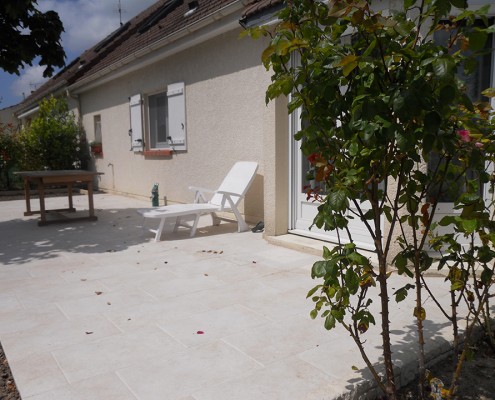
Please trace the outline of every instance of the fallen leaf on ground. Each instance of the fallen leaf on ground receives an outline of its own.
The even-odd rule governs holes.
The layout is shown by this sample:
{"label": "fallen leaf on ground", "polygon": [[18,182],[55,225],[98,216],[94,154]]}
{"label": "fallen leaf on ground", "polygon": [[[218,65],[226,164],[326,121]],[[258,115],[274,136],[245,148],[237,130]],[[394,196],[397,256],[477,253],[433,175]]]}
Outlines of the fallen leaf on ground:
{"label": "fallen leaf on ground", "polygon": [[93,334],[93,332],[91,331],[86,331],[85,333],[88,335]]}
{"label": "fallen leaf on ground", "polygon": [[199,335],[204,334],[204,331],[197,331],[198,336]]}
{"label": "fallen leaf on ground", "polygon": [[96,296],[97,295],[100,295],[104,292],[99,291],[95,291]]}

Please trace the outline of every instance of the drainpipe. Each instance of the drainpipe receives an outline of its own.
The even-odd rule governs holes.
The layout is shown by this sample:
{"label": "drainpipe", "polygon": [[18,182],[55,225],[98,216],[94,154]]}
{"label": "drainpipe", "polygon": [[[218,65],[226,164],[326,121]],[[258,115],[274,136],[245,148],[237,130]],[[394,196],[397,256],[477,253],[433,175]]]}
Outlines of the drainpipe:
{"label": "drainpipe", "polygon": [[68,99],[72,99],[76,100],[76,107],[78,116],[78,120],[81,126],[82,126],[82,116],[81,109],[80,98],[78,94],[74,94],[69,91],[69,89],[66,89],[66,96]]}

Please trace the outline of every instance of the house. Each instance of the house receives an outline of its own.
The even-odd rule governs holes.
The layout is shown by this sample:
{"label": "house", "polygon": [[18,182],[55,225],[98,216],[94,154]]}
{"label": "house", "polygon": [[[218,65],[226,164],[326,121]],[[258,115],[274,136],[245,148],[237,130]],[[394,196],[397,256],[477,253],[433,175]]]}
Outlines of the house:
{"label": "house", "polygon": [[[244,26],[270,22],[283,4],[282,0],[159,0],[152,6],[128,22],[83,54],[24,101],[16,115],[23,121],[36,112],[37,102],[48,94],[65,95],[83,123],[89,140],[102,141],[104,153],[94,156],[94,169],[104,173],[99,180],[99,188],[105,191],[134,196],[149,197],[154,182],[159,184],[160,197],[166,196],[169,203],[191,202],[192,198],[187,186],[216,187],[234,162],[241,160],[257,161],[260,167],[253,185],[247,195],[242,210],[248,222],[265,221],[265,236],[275,236],[290,233],[331,241],[334,233],[310,229],[318,205],[307,200],[304,191],[306,170],[310,166],[292,137],[299,128],[300,122],[296,115],[289,118],[287,114],[287,99],[282,98],[265,105],[265,91],[270,81],[270,75],[261,64],[261,53],[267,44],[266,39],[255,40],[238,38]],[[358,220],[349,227],[356,236],[358,245],[365,249],[373,248],[371,237]],[[486,59],[482,75],[493,83],[495,79],[495,63],[492,56]],[[490,4],[490,0],[476,0],[477,5]]]}

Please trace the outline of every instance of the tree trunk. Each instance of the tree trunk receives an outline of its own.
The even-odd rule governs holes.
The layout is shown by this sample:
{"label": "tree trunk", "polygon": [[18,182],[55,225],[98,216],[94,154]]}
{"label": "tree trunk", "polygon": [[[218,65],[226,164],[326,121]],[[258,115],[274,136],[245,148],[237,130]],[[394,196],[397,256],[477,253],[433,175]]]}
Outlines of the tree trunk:
{"label": "tree trunk", "polygon": [[397,398],[395,379],[393,368],[390,334],[389,307],[388,289],[387,280],[387,272],[386,261],[381,254],[379,257],[379,275],[377,279],[379,282],[380,287],[381,309],[381,319],[382,341],[384,362],[386,374],[386,395],[388,400],[396,400]]}

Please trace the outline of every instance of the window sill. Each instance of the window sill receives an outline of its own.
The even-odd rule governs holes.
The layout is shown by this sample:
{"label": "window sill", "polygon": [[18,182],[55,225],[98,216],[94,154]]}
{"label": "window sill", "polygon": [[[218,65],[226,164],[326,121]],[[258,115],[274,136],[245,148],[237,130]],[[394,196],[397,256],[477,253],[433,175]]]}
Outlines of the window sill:
{"label": "window sill", "polygon": [[173,152],[171,149],[164,149],[160,150],[145,150],[143,153],[145,157],[162,157],[171,156]]}

